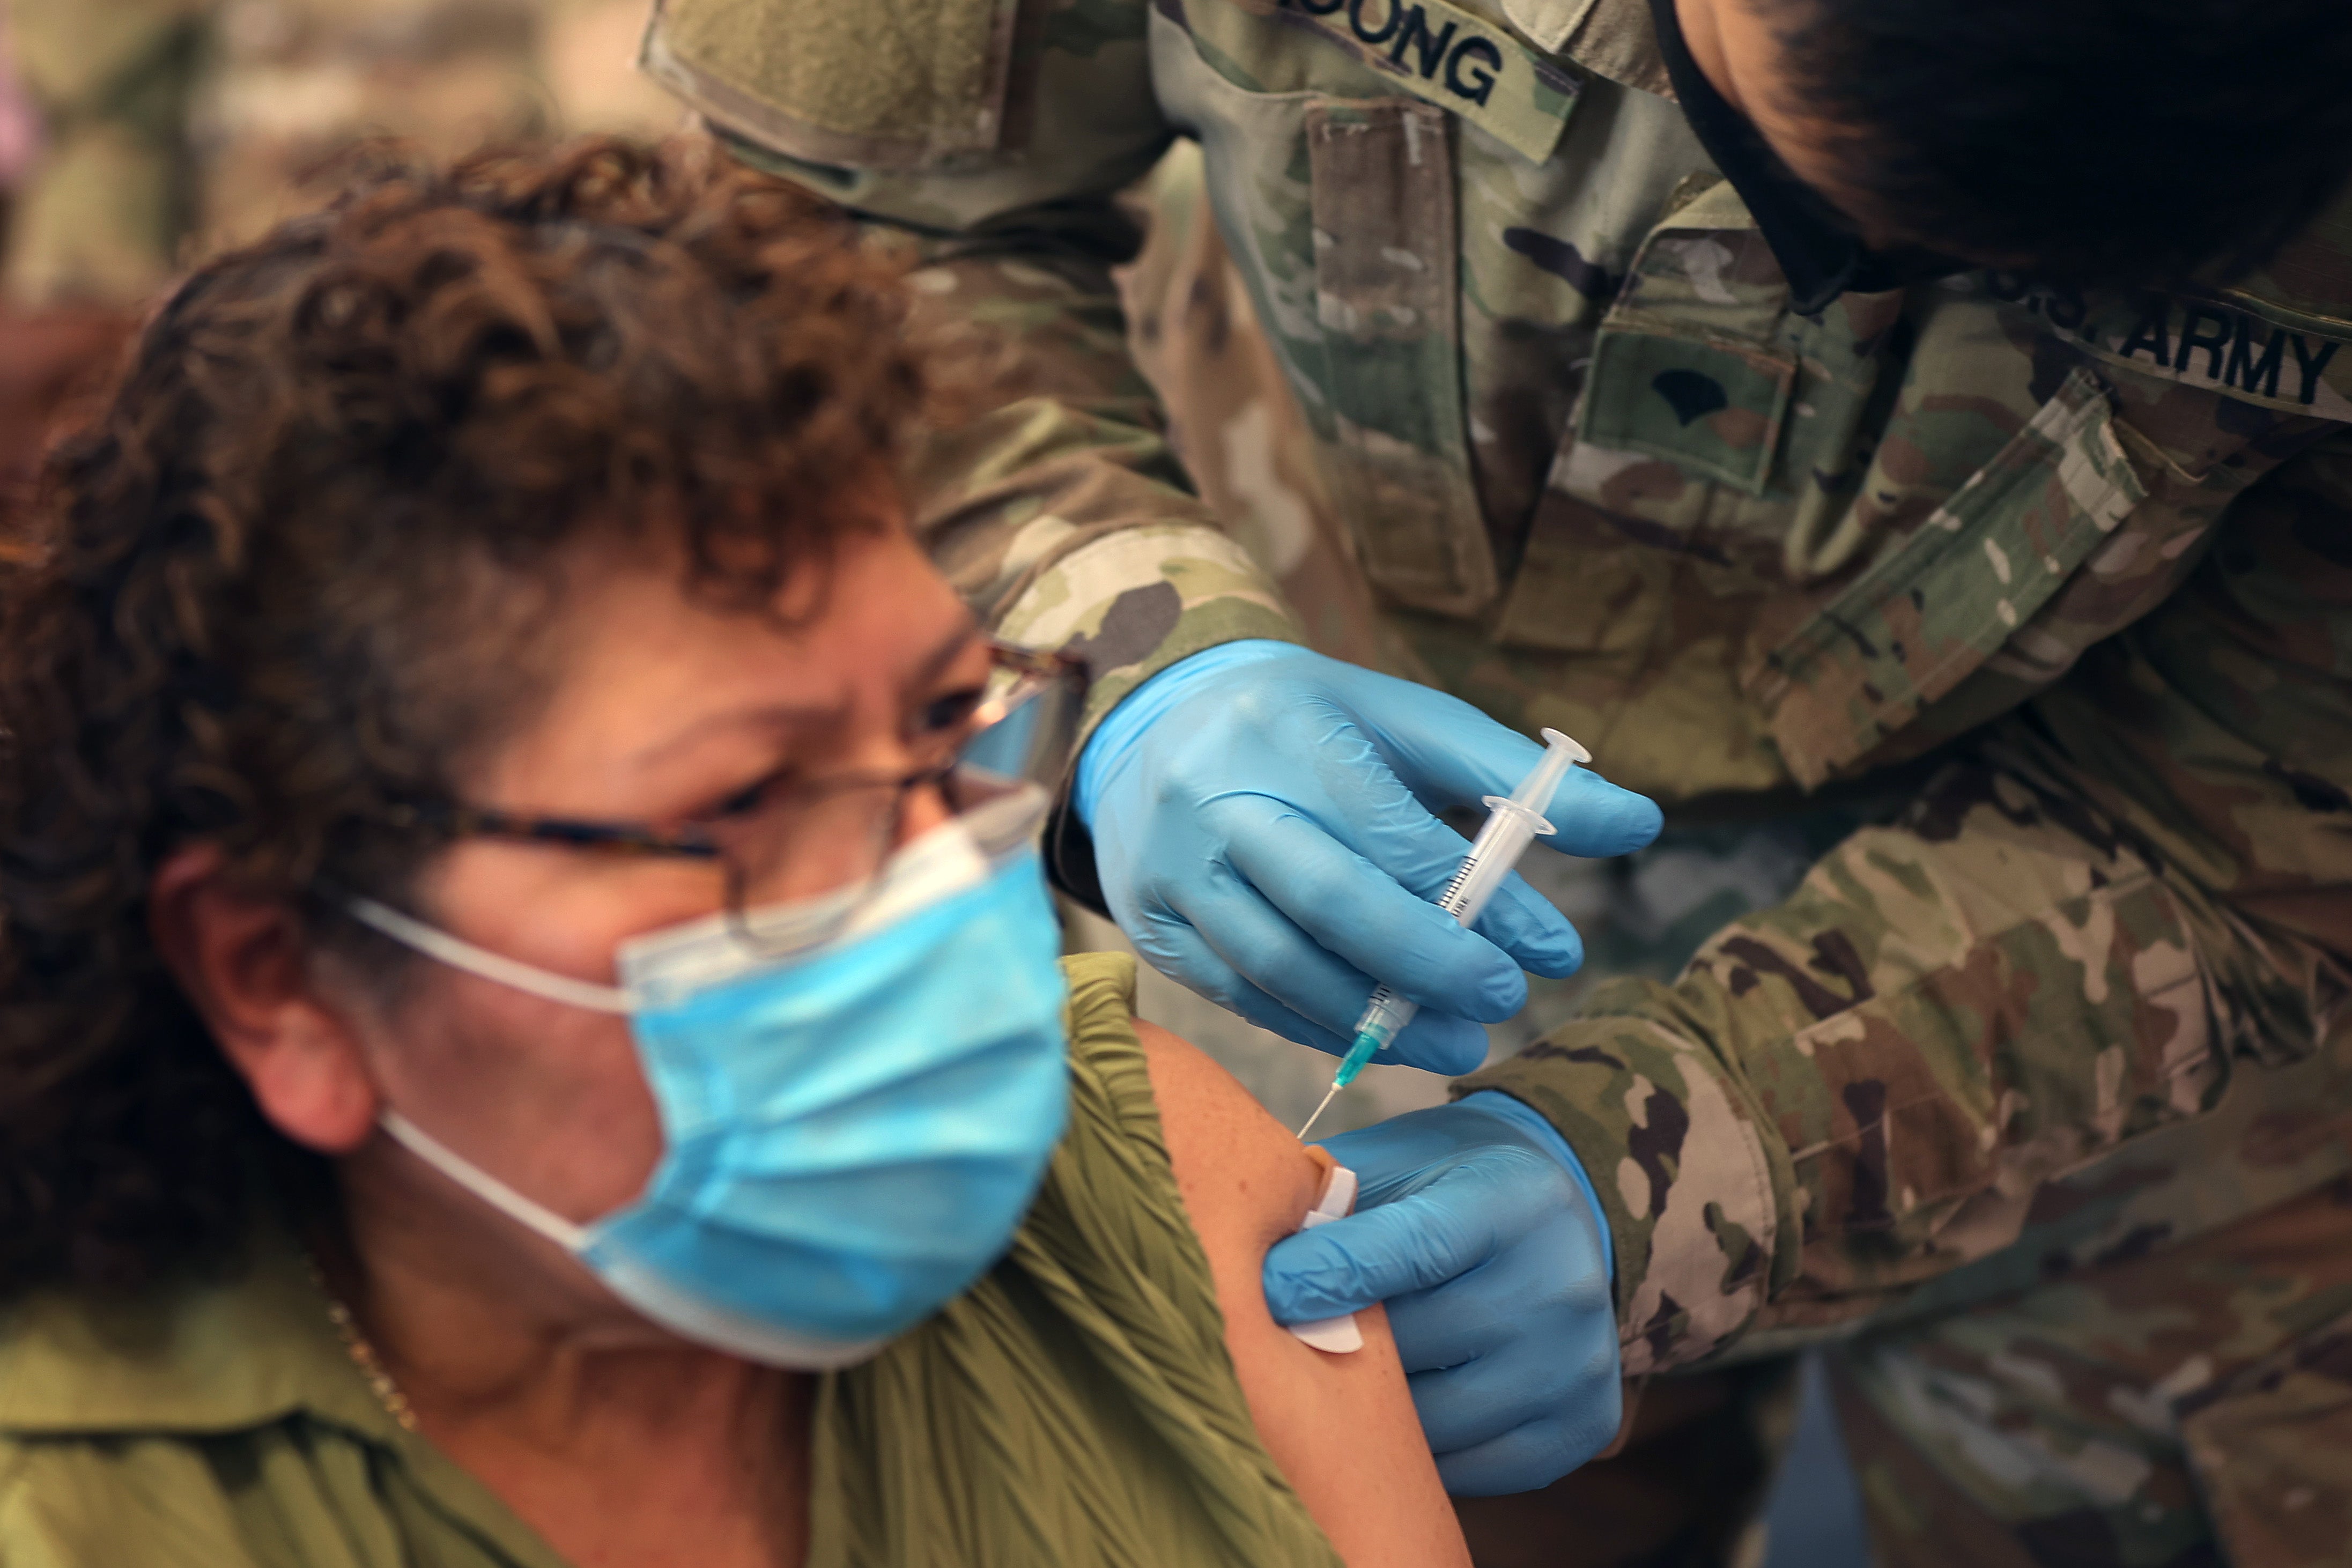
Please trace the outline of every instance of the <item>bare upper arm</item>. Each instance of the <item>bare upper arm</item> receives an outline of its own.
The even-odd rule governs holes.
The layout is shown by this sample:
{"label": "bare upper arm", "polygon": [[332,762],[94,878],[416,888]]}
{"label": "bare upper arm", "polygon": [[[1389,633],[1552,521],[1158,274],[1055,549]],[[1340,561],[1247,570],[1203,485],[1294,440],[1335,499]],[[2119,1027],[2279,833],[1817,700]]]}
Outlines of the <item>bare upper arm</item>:
{"label": "bare upper arm", "polygon": [[1274,1321],[1264,1300],[1260,1271],[1272,1244],[1296,1230],[1322,1191],[1328,1158],[1301,1146],[1222,1067],[1166,1030],[1137,1021],[1179,1189],[1212,1268],[1233,1359],[1257,1428],[1269,1452],[1350,1568],[1469,1563],[1467,1551],[1422,1434],[1396,1351],[1381,1309],[1359,1314],[1365,1346],[1351,1354],[1330,1354],[1311,1349]]}

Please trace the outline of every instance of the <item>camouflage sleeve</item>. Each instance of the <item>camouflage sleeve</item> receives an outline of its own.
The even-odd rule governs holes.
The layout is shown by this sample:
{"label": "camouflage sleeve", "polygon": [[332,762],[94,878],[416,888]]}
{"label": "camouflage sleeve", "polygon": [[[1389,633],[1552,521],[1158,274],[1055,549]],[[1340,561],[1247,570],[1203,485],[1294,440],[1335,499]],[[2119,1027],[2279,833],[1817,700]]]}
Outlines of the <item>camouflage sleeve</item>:
{"label": "camouflage sleeve", "polygon": [[1717,933],[1673,985],[1622,980],[1597,989],[1578,1016],[1516,1058],[1461,1085],[1510,1091],[1554,1120],[1586,1163],[1614,1228],[1624,1364],[1635,1373],[1981,1298],[2208,1232],[2352,1170],[2352,1074],[2327,1039],[2352,951],[2352,436],[2295,458],[2239,500],[2192,576],[2156,614],[2089,651],[2067,679],[1969,745],[1895,823],[1857,832],[1818,864],[1791,900]]}
{"label": "camouflage sleeve", "polygon": [[919,526],[940,566],[1001,636],[1028,646],[1064,647],[1085,658],[1092,674],[1088,724],[1153,672],[1207,646],[1244,637],[1296,638],[1298,635],[1276,585],[1195,496],[1161,429],[1156,398],[1129,357],[1119,300],[1105,269],[988,247],[933,257],[918,276],[920,310],[938,333],[984,333],[988,389],[954,425],[925,432],[914,470]]}
{"label": "camouflage sleeve", "polygon": [[969,350],[949,362],[974,373],[980,391],[953,425],[928,432],[916,466],[919,522],[942,566],[1000,635],[1031,645],[1070,647],[1087,659],[1095,678],[1088,723],[1144,679],[1185,655],[1233,638],[1299,636],[1276,585],[1195,496],[1167,440],[1159,401],[1134,363],[1111,268],[1133,257],[1139,237],[1117,195],[1148,170],[1174,138],[1153,97],[1145,43],[1149,0],[901,0],[846,8],[826,0],[664,0],[646,43],[645,67],[694,105],[743,158],[821,190],[919,253],[918,325]]}

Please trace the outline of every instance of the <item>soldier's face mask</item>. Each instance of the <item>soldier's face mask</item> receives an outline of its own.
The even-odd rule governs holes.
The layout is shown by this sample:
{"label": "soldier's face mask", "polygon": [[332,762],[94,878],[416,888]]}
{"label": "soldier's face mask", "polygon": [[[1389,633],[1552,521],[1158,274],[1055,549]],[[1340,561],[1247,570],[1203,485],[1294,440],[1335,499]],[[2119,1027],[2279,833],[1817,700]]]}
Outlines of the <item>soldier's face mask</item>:
{"label": "soldier's face mask", "polygon": [[1878,251],[1866,245],[1851,224],[1829,201],[1796,177],[1749,121],[1723,98],[1695,60],[1681,30],[1675,0],[1649,0],[1662,54],[1685,116],[1704,147],[1745,203],[1790,285],[1791,308],[1802,315],[1817,314],[1843,292],[1876,292],[1965,270],[1966,263],[1922,250]]}

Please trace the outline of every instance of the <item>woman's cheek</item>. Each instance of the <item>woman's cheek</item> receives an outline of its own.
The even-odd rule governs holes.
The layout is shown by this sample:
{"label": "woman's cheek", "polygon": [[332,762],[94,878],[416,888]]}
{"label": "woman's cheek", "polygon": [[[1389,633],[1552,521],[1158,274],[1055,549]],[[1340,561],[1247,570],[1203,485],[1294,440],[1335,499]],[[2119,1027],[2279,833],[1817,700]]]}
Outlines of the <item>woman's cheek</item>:
{"label": "woman's cheek", "polygon": [[551,1026],[514,1037],[526,1087],[513,1113],[512,1133],[530,1142],[530,1164],[544,1174],[543,1202],[582,1224],[613,1212],[639,1194],[665,1147],[658,1108],[646,1079],[628,1019],[574,1009]]}
{"label": "woman's cheek", "polygon": [[629,1020],[532,996],[471,975],[448,973],[443,1005],[412,1013],[386,1077],[386,1097],[407,1116],[510,1185],[575,1223],[588,1223],[625,1205],[640,1192],[664,1149],[659,1112],[642,1071]]}

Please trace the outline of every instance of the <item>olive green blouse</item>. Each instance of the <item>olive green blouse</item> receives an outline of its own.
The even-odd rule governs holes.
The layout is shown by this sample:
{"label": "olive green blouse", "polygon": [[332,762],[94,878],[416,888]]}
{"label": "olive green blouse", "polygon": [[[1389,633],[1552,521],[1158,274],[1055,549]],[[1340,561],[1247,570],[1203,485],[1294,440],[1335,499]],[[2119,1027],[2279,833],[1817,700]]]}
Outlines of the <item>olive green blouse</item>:
{"label": "olive green blouse", "polygon": [[[1229,1357],[1207,1264],[1176,1192],[1130,1012],[1132,961],[1095,954],[1069,961],[1073,1120],[1010,1255],[971,1289],[866,1364],[824,1378],[817,1407],[809,1568],[1277,1565],[1336,1568],[1339,1560],[1259,1442]],[[0,1563],[14,1568],[564,1568],[559,1556],[471,1476],[387,1415],[349,1357],[300,1257],[278,1242],[232,1279],[107,1307],[58,1293],[26,1299],[0,1318]]]}

